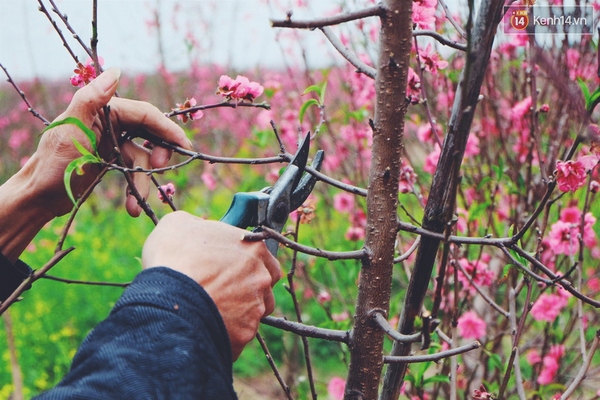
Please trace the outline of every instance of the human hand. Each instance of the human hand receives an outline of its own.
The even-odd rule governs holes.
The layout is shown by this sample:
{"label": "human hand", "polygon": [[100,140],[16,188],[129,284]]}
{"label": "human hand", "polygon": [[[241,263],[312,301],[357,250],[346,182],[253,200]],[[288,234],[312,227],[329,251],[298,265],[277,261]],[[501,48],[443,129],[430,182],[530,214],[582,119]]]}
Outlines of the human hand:
{"label": "human hand", "polygon": [[[112,97],[117,89],[120,72],[118,68],[110,68],[89,84],[76,92],[68,108],[55,120],[61,120],[67,117],[76,117],[97,134],[99,154],[105,158],[110,155],[113,147],[110,138],[102,134],[105,124],[103,108],[107,103],[110,107],[110,116],[114,131],[118,138],[125,131],[141,128],[171,143],[187,149],[191,149],[191,143],[178,125],[149,103]],[[73,160],[81,156],[73,143],[73,138],[89,150],[90,144],[84,133],[73,124],[65,124],[46,131],[42,136],[38,148],[21,172],[27,175],[36,193],[52,216],[58,216],[67,213],[72,207],[63,182],[65,168]],[[158,146],[150,151],[130,141],[125,141],[121,147],[123,158],[129,167],[161,168],[166,166],[173,151]],[[99,172],[99,165],[86,165],[83,176],[72,174],[71,189],[76,198],[83,193],[94,180]],[[150,177],[146,174],[138,173],[133,176],[134,183],[143,198],[148,198],[150,186]],[[126,202],[126,209],[131,216],[139,216],[142,210],[133,196],[128,194]]]}
{"label": "human hand", "polygon": [[272,288],[281,277],[281,270],[278,262],[267,249],[263,242],[242,241],[245,231],[221,222],[204,220],[181,211],[177,211],[164,216],[145,242],[142,254],[142,265],[143,269],[159,266],[165,266],[185,274],[201,285],[210,296],[219,310],[227,328],[232,348],[233,360],[237,359],[245,346],[256,336],[261,318],[273,312],[275,304]]}

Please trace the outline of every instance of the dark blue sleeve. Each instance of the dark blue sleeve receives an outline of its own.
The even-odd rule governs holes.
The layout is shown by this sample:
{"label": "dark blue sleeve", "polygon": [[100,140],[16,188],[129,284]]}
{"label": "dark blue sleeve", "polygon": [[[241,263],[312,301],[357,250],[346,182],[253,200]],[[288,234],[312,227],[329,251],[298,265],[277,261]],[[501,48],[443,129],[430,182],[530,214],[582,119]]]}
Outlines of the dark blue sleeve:
{"label": "dark blue sleeve", "polygon": [[196,283],[186,276],[168,268],[158,267],[141,272],[123,294],[108,317],[94,329],[84,341],[75,356],[70,371],[55,388],[38,396],[37,400],[58,399],[237,399],[232,382],[232,354],[227,331],[218,310],[206,292]]}

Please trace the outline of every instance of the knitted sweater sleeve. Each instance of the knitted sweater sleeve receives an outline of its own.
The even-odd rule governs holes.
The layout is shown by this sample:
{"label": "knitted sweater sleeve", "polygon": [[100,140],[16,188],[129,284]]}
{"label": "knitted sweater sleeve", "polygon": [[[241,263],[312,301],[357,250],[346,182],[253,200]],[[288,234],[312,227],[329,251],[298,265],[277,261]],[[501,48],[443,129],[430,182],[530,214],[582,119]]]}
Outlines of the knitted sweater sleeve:
{"label": "knitted sweater sleeve", "polygon": [[216,307],[206,292],[195,282],[186,276],[168,268],[156,267],[141,272],[123,294],[108,317],[95,328],[83,342],[74,358],[70,371],[56,387],[38,396],[38,400],[57,399],[237,399],[232,382],[232,356],[226,328]]}

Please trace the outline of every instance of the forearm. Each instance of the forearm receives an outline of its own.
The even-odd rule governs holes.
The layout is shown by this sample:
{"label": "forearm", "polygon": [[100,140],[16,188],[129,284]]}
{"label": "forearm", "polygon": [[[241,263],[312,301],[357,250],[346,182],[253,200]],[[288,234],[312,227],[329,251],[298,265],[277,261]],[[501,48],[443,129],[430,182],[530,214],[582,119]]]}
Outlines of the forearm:
{"label": "forearm", "polygon": [[50,199],[44,199],[36,190],[37,185],[33,173],[36,163],[35,159],[27,163],[23,168],[0,187],[0,225],[0,251],[10,262],[15,262],[24,250],[46,223],[55,217],[43,204]]}

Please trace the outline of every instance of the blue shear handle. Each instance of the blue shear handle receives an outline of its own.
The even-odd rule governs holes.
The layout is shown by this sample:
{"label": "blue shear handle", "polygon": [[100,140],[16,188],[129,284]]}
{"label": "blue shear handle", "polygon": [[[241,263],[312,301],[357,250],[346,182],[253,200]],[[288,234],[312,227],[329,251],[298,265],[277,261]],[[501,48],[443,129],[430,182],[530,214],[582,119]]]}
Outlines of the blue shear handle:
{"label": "blue shear handle", "polygon": [[221,219],[222,222],[244,229],[249,227],[258,225],[259,209],[259,193],[251,193],[241,192],[235,194],[232,202],[228,211]]}

